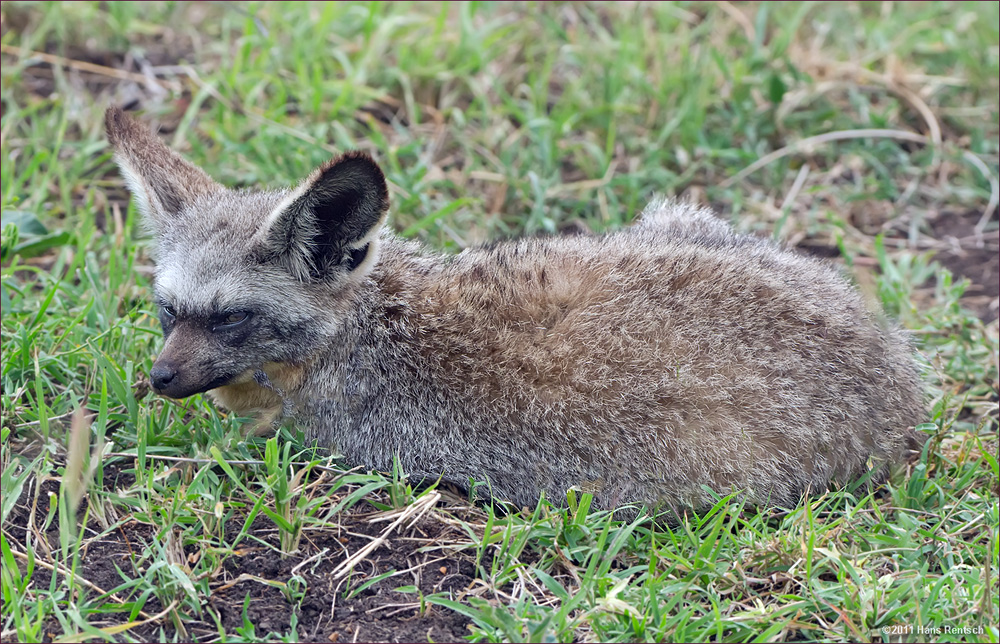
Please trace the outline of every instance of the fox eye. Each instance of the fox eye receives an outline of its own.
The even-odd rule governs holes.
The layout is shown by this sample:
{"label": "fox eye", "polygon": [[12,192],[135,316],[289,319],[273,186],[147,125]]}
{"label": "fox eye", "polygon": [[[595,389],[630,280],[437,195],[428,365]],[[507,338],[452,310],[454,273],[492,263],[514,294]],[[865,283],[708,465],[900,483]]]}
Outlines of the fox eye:
{"label": "fox eye", "polygon": [[250,313],[246,311],[239,311],[230,313],[224,316],[219,324],[217,324],[215,328],[220,329],[231,329],[245,322],[250,317]]}
{"label": "fox eye", "polygon": [[162,310],[166,318],[172,319],[176,318],[176,314],[175,310],[172,306],[168,305],[162,305]]}
{"label": "fox eye", "polygon": [[248,312],[237,312],[229,314],[225,319],[224,322],[226,324],[236,324],[245,320],[248,316]]}

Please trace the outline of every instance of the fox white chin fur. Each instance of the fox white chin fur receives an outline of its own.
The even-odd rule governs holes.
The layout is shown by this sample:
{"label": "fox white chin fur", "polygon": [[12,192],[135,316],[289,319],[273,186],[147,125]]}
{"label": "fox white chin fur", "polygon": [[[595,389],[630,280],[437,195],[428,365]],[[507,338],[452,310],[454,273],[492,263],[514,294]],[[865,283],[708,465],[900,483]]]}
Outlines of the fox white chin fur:
{"label": "fox white chin fur", "polygon": [[166,342],[149,375],[157,393],[177,399],[209,390],[222,405],[243,414],[257,410],[267,422],[291,415],[311,439],[342,454],[351,464],[388,471],[396,457],[411,478],[443,479],[465,487],[482,480],[496,498],[532,506],[541,494],[558,503],[571,487],[593,493],[595,508],[700,508],[712,502],[712,493],[737,493],[753,505],[794,505],[805,491],[816,492],[865,477],[877,478],[920,443],[912,428],[925,418],[920,372],[905,334],[869,311],[856,291],[834,268],[760,238],[739,235],[705,208],[655,200],[628,229],[604,235],[522,239],[471,248],[449,257],[394,236],[384,224],[390,203],[383,173],[369,155],[353,151],[326,163],[293,189],[260,191],[229,191],[164,145],[151,131],[115,107],[105,117],[118,165],[155,240],[155,294]]}

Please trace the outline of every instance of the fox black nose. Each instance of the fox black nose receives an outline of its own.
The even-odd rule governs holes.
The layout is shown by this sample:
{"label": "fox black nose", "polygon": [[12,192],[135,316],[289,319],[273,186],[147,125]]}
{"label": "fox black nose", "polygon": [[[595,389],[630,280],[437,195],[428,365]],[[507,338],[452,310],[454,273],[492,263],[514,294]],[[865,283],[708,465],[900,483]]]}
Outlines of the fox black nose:
{"label": "fox black nose", "polygon": [[177,374],[177,370],[170,365],[154,364],[150,372],[150,377],[154,390],[160,391],[164,389],[173,381]]}

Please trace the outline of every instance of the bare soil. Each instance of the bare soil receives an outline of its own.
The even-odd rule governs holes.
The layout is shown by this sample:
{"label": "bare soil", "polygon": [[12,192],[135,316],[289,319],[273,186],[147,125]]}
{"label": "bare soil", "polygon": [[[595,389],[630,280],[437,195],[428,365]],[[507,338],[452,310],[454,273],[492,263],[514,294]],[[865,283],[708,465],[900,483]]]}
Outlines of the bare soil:
{"label": "bare soil", "polygon": [[[360,509],[339,514],[336,527],[305,532],[298,553],[284,558],[266,544],[277,547],[279,536],[272,521],[262,515],[252,523],[247,537],[210,577],[207,604],[192,610],[189,604],[182,604],[185,630],[180,640],[205,641],[217,638],[220,625],[230,634],[250,623],[259,638],[270,632],[288,633],[294,620],[300,641],[350,642],[355,641],[414,642],[465,640],[471,620],[452,611],[419,602],[420,594],[396,592],[396,588],[413,585],[424,595],[450,591],[455,598],[469,590],[475,576],[475,552],[449,549],[446,544],[467,540],[467,536],[451,523],[440,520],[442,513],[429,512],[413,526],[394,531],[390,538],[363,560],[350,576],[334,580],[334,571],[348,557],[382,534],[387,522],[372,522],[382,514],[361,502]],[[157,544],[170,548],[173,535],[156,534],[154,526],[132,519],[102,535],[100,526],[91,521],[79,561],[78,576],[105,592],[147,573],[142,554]],[[33,493],[28,484],[6,530],[16,551],[27,552],[26,534],[41,535],[53,551],[60,549],[57,529],[41,530],[47,508],[37,508],[33,517],[29,510]],[[177,636],[173,622],[168,618],[130,628],[130,636],[146,641],[160,641],[162,631],[169,639]],[[121,471],[121,462],[105,466],[105,488],[112,491],[132,484],[132,475]],[[194,565],[201,553],[197,544],[183,544],[174,564]],[[104,617],[91,616],[92,625],[103,628],[128,622],[128,611]],[[36,565],[32,580],[34,587],[48,588],[52,572]],[[244,517],[236,516],[227,525],[226,543],[232,543],[243,525]],[[377,582],[359,592],[353,592],[367,580],[388,571],[409,571]],[[160,599],[151,596],[142,608],[147,615],[156,615],[164,609]],[[54,618],[43,630],[44,641],[51,641],[63,632]],[[41,483],[40,506],[50,493],[58,494],[58,484],[51,480]],[[129,602],[138,599],[123,592],[115,593],[119,601]],[[446,547],[420,552],[433,543]],[[221,621],[217,626],[212,613]]]}
{"label": "bare soil", "polygon": [[[962,302],[965,307],[974,312],[985,322],[990,322],[998,318],[998,298],[1000,294],[1000,235],[996,228],[979,238],[974,231],[982,213],[972,211],[964,213],[943,213],[930,224],[934,238],[947,243],[949,248],[936,253],[935,259],[952,272],[956,278],[968,278],[971,283],[965,291]],[[993,211],[991,221],[997,222],[997,210]]]}

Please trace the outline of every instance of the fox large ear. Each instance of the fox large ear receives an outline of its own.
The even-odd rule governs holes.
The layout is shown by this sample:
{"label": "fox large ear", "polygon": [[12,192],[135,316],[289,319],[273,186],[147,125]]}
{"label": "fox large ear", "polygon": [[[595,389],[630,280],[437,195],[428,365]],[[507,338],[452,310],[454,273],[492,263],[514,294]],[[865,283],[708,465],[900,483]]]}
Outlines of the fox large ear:
{"label": "fox large ear", "polygon": [[367,153],[349,152],[319,167],[297,188],[290,193],[269,216],[262,230],[265,253],[268,258],[277,258],[298,280],[321,279],[337,272],[352,272],[363,266],[370,266],[374,255],[378,232],[387,215],[389,205],[387,185],[382,171]]}
{"label": "fox large ear", "polygon": [[146,221],[158,234],[175,221],[186,205],[197,197],[225,189],[199,168],[188,162],[168,147],[147,127],[137,121],[117,107],[111,107],[106,111],[105,124],[108,138],[114,150],[116,162]]}

